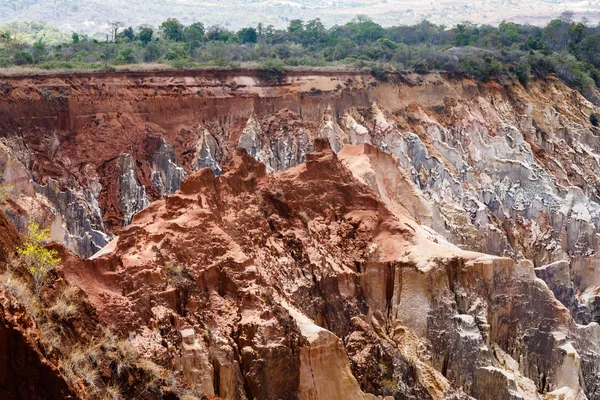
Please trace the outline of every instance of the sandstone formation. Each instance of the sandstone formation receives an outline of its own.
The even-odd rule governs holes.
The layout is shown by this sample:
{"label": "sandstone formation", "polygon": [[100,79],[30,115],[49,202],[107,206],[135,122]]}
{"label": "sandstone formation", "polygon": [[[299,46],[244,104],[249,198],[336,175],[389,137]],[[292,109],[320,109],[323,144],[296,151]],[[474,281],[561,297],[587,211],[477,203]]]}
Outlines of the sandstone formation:
{"label": "sandstone formation", "polygon": [[580,326],[543,281],[536,277],[532,263],[462,251],[429,229],[423,228],[402,210],[387,206],[371,188],[359,182],[330,148],[326,139],[318,139],[305,164],[271,175],[244,150],[238,150],[218,178],[208,167],[183,180],[180,191],[154,203],[138,214],[110,248],[85,263],[74,255],[66,258],[61,272],[67,281],[83,289],[98,312],[100,319],[124,334],[135,332],[133,342],[139,352],[158,361],[201,392],[229,399],[248,398],[274,399],[423,398],[499,398],[529,399],[540,398],[592,398],[599,389],[598,372],[600,328],[596,323]]}
{"label": "sandstone formation", "polygon": [[81,288],[100,322],[129,338],[138,353],[174,373],[174,379],[205,395],[231,399],[347,399],[351,398],[466,399],[600,399],[600,266],[597,255],[600,208],[598,204],[599,131],[587,121],[594,106],[557,80],[533,81],[527,89],[514,82],[478,83],[466,78],[437,75],[391,75],[385,83],[361,73],[290,73],[283,85],[267,84],[253,71],[167,72],[9,78],[10,90],[0,98],[0,174],[17,189],[7,213],[18,228],[32,218],[51,227],[53,237],[79,255],[64,252],[59,274],[69,284]]}

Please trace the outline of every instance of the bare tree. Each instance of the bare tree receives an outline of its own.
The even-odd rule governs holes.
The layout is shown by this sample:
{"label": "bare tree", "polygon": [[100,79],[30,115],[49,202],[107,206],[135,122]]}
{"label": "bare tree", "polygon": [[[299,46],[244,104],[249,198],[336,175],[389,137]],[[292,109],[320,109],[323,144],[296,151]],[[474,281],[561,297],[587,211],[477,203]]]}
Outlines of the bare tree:
{"label": "bare tree", "polygon": [[124,23],[120,21],[116,21],[112,22],[108,22],[109,25],[111,29],[111,33],[113,42],[116,41],[117,35],[120,28],[124,27]]}
{"label": "bare tree", "polygon": [[569,23],[573,22],[574,12],[569,10],[565,10],[558,18],[567,23]]}

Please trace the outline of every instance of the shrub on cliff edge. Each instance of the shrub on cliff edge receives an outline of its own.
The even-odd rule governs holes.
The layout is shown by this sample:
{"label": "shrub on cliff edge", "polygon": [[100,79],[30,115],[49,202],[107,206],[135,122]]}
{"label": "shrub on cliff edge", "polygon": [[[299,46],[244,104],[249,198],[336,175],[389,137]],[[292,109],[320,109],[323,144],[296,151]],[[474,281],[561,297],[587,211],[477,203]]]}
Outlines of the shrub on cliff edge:
{"label": "shrub on cliff edge", "polygon": [[286,69],[281,61],[276,59],[272,59],[264,62],[259,65],[259,69],[261,73],[261,78],[266,81],[270,83],[277,83],[281,84],[285,77]]}

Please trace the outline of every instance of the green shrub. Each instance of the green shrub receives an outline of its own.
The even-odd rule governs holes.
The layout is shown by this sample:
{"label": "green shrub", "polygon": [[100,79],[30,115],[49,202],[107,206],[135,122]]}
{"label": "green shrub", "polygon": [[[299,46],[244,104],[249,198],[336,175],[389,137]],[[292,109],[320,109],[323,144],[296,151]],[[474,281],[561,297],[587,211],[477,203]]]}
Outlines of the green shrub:
{"label": "green shrub", "polygon": [[531,67],[528,61],[520,61],[512,64],[511,66],[511,70],[523,86],[527,87],[531,77]]}
{"label": "green shrub", "polygon": [[377,65],[373,67],[372,67],[370,72],[373,77],[378,80],[384,82],[388,80],[388,78],[385,70],[382,66],[378,65]]}
{"label": "green shrub", "polygon": [[118,65],[128,64],[132,64],[136,62],[136,59],[133,50],[134,49],[128,48],[121,50],[114,60],[114,63]]}
{"label": "green shrub", "polygon": [[260,75],[262,79],[270,83],[277,83],[281,84],[285,79],[286,69],[284,65],[280,60],[276,59],[272,59],[264,62],[259,65]]}
{"label": "green shrub", "polygon": [[14,54],[14,55],[12,59],[13,63],[18,66],[26,65],[34,63],[33,62],[33,57],[29,52],[25,51],[19,51]]}

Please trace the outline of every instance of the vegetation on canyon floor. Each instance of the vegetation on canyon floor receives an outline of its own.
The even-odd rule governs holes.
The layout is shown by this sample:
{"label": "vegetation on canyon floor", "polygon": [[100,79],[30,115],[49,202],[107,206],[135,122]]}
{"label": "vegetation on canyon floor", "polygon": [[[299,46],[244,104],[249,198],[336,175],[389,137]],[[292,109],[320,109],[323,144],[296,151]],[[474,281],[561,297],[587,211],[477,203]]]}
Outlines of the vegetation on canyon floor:
{"label": "vegetation on canyon floor", "polygon": [[[371,69],[375,75],[384,78],[383,71],[410,71],[425,72],[438,70],[467,74],[484,81],[509,75],[513,76],[526,85],[532,75],[544,77],[552,72],[594,101],[593,87],[600,86],[600,26],[593,27],[573,20],[568,12],[542,27],[503,22],[498,27],[465,23],[450,28],[425,21],[413,26],[383,27],[366,17],[359,16],[350,22],[327,29],[319,19],[308,21],[292,20],[286,30],[260,24],[234,32],[219,26],[206,27],[200,22],[185,26],[175,18],[169,18],[156,28],[146,26],[126,27],[120,22],[111,23],[110,33],[103,40],[74,32],[69,40],[57,41],[56,28],[36,25],[36,35],[16,35],[7,30],[0,33],[0,67],[33,67],[41,69],[90,69],[111,70],[117,66],[145,63],[158,63],[177,68],[220,67],[237,67],[248,62],[267,71],[269,76],[289,67],[319,67],[332,66]],[[40,32],[48,28],[50,40]]]}

